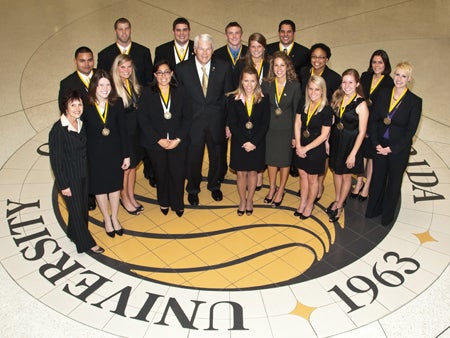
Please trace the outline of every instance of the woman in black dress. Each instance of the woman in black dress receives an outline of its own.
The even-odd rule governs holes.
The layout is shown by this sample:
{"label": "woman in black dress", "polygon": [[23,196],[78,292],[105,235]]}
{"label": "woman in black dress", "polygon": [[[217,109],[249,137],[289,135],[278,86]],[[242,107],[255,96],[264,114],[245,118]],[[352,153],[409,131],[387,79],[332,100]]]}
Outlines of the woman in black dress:
{"label": "woman in black dress", "polygon": [[[98,206],[103,216],[106,233],[111,237],[124,234],[118,219],[118,212],[120,196],[120,191],[123,187],[123,171],[129,168],[130,162],[128,138],[123,104],[121,99],[117,97],[111,78],[108,73],[99,69],[92,77],[88,93],[89,105],[86,109],[83,119],[86,124],[88,155],[89,181],[89,193],[95,194]],[[111,216],[109,213],[110,206]]]}
{"label": "woman in black dress", "polygon": [[350,191],[351,187],[352,174],[359,175],[364,171],[361,147],[364,138],[365,138],[369,114],[368,109],[360,83],[360,78],[358,72],[353,69],[347,69],[342,75],[342,83],[340,88],[333,95],[331,107],[335,110],[334,123],[331,129],[330,140],[330,150],[329,165],[333,172],[333,178],[335,190],[335,200],[326,210],[330,217],[330,222],[334,222],[338,220],[343,210],[345,201]]}
{"label": "woman in black dress", "polygon": [[[392,89],[393,85],[393,81],[389,74],[391,71],[391,67],[388,55],[384,50],[376,50],[371,56],[368,70],[361,75],[361,83],[370,113],[372,105],[377,101],[377,97],[382,88],[387,88]],[[351,199],[357,199],[360,201],[364,201],[367,199],[371,181],[373,164],[372,160],[376,153],[369,138],[370,122],[370,117],[366,135],[362,145],[362,151],[364,163],[366,182],[363,181],[364,175],[359,175],[353,190],[350,194]]]}
{"label": "woman in black dress", "polygon": [[262,95],[261,89],[258,78],[258,72],[254,67],[250,66],[243,69],[240,78],[240,83],[238,89],[232,93],[227,102],[227,108],[228,124],[232,134],[231,143],[230,167],[237,172],[237,187],[240,200],[237,213],[240,217],[245,213],[250,216],[253,211],[253,197],[256,189],[257,181],[257,173],[265,168],[265,135],[269,126],[270,116],[270,108],[268,99]]}
{"label": "woman in black dress", "polygon": [[151,160],[154,168],[157,184],[157,197],[161,212],[167,216],[170,207],[180,218],[184,212],[184,192],[185,168],[187,145],[187,137],[191,126],[192,118],[184,88],[177,85],[173,77],[173,72],[167,60],[159,60],[154,67],[154,74],[155,78],[151,86],[144,89],[138,108],[138,121],[141,131],[141,141]]}
{"label": "woman in black dress", "polygon": [[55,177],[56,184],[60,191],[66,204],[68,212],[68,216],[67,235],[75,244],[79,253],[84,252],[100,253],[104,252],[103,248],[99,247],[88,230],[88,188],[86,146],[86,136],[82,121],[80,119],[83,112],[83,103],[81,95],[78,91],[69,90],[63,94],[61,104],[61,118],[53,126],[49,134],[50,163]]}
{"label": "woman in black dress", "polygon": [[137,215],[144,210],[143,206],[137,202],[134,194],[136,179],[136,168],[143,156],[143,150],[140,144],[137,121],[137,110],[139,97],[142,89],[137,80],[134,67],[133,62],[130,56],[126,54],[119,54],[114,61],[111,69],[111,73],[118,96],[122,99],[125,110],[125,116],[127,127],[127,131],[130,148],[130,167],[124,171],[124,177],[123,188],[121,191],[121,206],[130,214]]}
{"label": "woman in black dress", "polygon": [[394,70],[394,85],[392,89],[385,88],[381,90],[373,107],[370,135],[373,147],[377,150],[373,162],[373,183],[369,191],[369,198],[365,217],[372,218],[381,214],[381,224],[385,226],[390,225],[394,220],[396,210],[400,195],[403,175],[407,166],[413,137],[417,129],[420,119],[422,108],[422,99],[411,92],[406,85],[411,81],[412,67],[407,61],[398,64]]}
{"label": "woman in black dress", "polygon": [[294,159],[294,165],[298,168],[302,190],[301,204],[294,214],[302,219],[306,219],[310,217],[319,191],[319,184],[318,177],[325,172],[326,152],[325,144],[329,135],[333,117],[333,112],[327,101],[327,88],[324,78],[312,74],[306,86],[305,100],[304,104],[299,106],[294,127],[296,156]]}

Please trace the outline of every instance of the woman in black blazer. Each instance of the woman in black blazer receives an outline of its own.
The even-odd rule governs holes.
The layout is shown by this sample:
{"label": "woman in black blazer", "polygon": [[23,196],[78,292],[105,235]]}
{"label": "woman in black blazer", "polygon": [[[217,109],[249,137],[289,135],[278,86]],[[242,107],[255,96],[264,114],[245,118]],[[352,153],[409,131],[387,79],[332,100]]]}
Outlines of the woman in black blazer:
{"label": "woman in black blazer", "polygon": [[366,217],[370,218],[382,215],[381,224],[385,226],[392,224],[401,191],[402,178],[407,166],[413,137],[417,129],[420,119],[422,108],[422,99],[411,92],[407,86],[411,79],[412,67],[408,62],[400,62],[394,70],[394,88],[382,90],[373,106],[370,136],[373,146],[376,150],[376,154],[373,160],[373,183],[370,187],[368,205],[366,211]]}
{"label": "woman in black blazer", "polygon": [[[391,67],[388,55],[384,50],[376,50],[371,56],[368,70],[361,75],[361,83],[370,112],[371,108],[382,88],[392,89],[393,85],[393,81],[389,74],[391,73]],[[367,133],[362,145],[362,152],[364,163],[366,182],[363,181],[364,175],[365,174],[357,176],[357,180],[352,192],[350,194],[350,198],[357,199],[362,202],[366,200],[368,196],[373,170],[373,164],[372,160],[376,153],[369,138],[369,132],[370,128],[368,125]]]}
{"label": "woman in black blazer", "polygon": [[173,70],[167,60],[160,60],[155,64],[154,71],[155,78],[151,86],[144,89],[138,108],[138,121],[141,131],[141,142],[148,154],[154,167],[157,184],[157,196],[161,211],[166,216],[169,211],[169,206],[180,218],[184,212],[184,182],[186,174],[185,169],[187,142],[187,137],[190,129],[192,117],[183,87],[177,86],[173,79]]}
{"label": "woman in black blazer", "polygon": [[50,163],[55,177],[57,187],[59,188],[66,204],[68,212],[68,218],[67,235],[75,244],[79,253],[84,252],[91,252],[96,254],[104,252],[102,248],[98,246],[90,233],[88,229],[88,195],[87,162],[86,136],[82,121],[79,119],[83,112],[83,103],[81,95],[78,91],[69,90],[62,95],[61,106],[61,118],[53,126],[49,134]]}
{"label": "woman in black blazer", "polygon": [[230,167],[236,171],[237,175],[237,187],[240,201],[237,213],[241,217],[245,212],[249,217],[253,211],[253,197],[256,189],[257,181],[257,172],[265,169],[265,137],[270,121],[270,107],[268,98],[263,96],[258,78],[258,72],[254,67],[250,66],[243,69],[240,78],[240,83],[238,88],[234,92],[230,93],[227,103],[227,107],[228,125],[232,133],[231,144]]}

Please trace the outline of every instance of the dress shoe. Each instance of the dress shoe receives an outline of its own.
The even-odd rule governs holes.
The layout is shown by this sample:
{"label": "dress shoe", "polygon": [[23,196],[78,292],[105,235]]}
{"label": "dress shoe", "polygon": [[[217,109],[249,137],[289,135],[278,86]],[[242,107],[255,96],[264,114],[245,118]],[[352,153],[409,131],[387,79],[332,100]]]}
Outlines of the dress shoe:
{"label": "dress shoe", "polygon": [[[112,231],[107,231],[105,226],[105,230],[106,233],[109,237],[114,238],[116,233],[115,232],[114,228]],[[103,222],[104,227],[105,225]]]}
{"label": "dress shoe", "polygon": [[98,246],[94,247],[88,250],[92,253],[95,254],[101,254],[105,251],[102,247]]}
{"label": "dress shoe", "polygon": [[216,201],[222,201],[223,197],[223,195],[221,191],[222,190],[215,190],[211,192],[211,194],[212,198]]}
{"label": "dress shoe", "polygon": [[272,203],[273,200],[275,196],[278,189],[276,186],[275,191],[271,197],[268,195],[266,195],[264,199],[264,203],[268,204]]}
{"label": "dress shoe", "polygon": [[160,211],[163,213],[161,214],[167,215],[169,211],[169,210],[168,206],[167,208],[162,208],[161,206]]}
{"label": "dress shoe", "polygon": [[251,216],[253,212],[253,209],[247,209],[245,212],[247,216]]}
{"label": "dress shoe", "polygon": [[239,210],[238,208],[237,213],[238,216],[243,216],[245,212],[245,210]]}
{"label": "dress shoe", "polygon": [[302,220],[304,220],[308,219],[311,215],[305,216],[304,214],[300,214],[299,218]]}
{"label": "dress shoe", "polygon": [[262,189],[262,185],[258,185],[260,186],[256,186],[255,191],[260,191]]}
{"label": "dress shoe", "polygon": [[88,199],[88,210],[91,211],[95,210],[96,208],[96,204],[95,197],[93,196],[89,196]]}
{"label": "dress shoe", "polygon": [[140,211],[138,209],[132,210],[131,211],[126,208],[123,203],[121,199],[120,202],[121,205],[129,214],[134,215],[139,215],[140,213]]}
{"label": "dress shoe", "polygon": [[360,194],[359,193],[358,199],[359,201],[363,202],[369,197],[367,196],[363,196]]}
{"label": "dress shoe", "polygon": [[357,193],[355,193],[351,192],[349,196],[351,199],[355,199],[359,196],[361,192],[364,187],[364,182],[361,187]]}
{"label": "dress shoe", "polygon": [[138,207],[136,209],[140,212],[144,211],[144,209],[143,205],[139,204],[138,203]]}
{"label": "dress shoe", "polygon": [[296,217],[298,217],[302,215],[302,212],[300,212],[297,210],[292,214]]}
{"label": "dress shoe", "polygon": [[337,222],[343,210],[343,206],[342,208],[338,208],[333,212],[335,213],[331,214],[329,218],[329,222],[333,222],[331,223]]}
{"label": "dress shoe", "polygon": [[118,226],[119,227],[120,227],[119,229],[115,229],[112,219],[111,217],[111,224],[112,224],[114,229],[114,233],[120,236],[124,235],[123,234],[123,229],[121,225],[120,226],[120,222]]}
{"label": "dress shoe", "polygon": [[196,193],[189,193],[188,196],[188,201],[190,204],[191,205],[195,206],[199,205],[199,201],[198,194]]}
{"label": "dress shoe", "polygon": [[281,199],[281,200],[277,202],[275,201],[272,202],[272,207],[278,207],[282,204],[285,194],[284,192]]}
{"label": "dress shoe", "polygon": [[178,210],[177,209],[176,214],[178,217],[182,217],[184,213],[184,210]]}
{"label": "dress shoe", "polygon": [[156,187],[156,181],[155,177],[152,176],[148,178],[149,182],[149,185],[154,188]]}
{"label": "dress shoe", "polygon": [[334,206],[335,202],[334,200],[325,210],[325,212],[329,215],[330,215],[335,212],[336,209],[333,210],[332,207]]}

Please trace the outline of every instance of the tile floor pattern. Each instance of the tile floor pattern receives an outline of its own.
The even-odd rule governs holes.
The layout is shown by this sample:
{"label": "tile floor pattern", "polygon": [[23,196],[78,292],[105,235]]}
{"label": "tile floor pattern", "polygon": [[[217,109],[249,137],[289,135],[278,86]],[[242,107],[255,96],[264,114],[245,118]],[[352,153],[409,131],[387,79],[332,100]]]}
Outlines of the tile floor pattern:
{"label": "tile floor pattern", "polygon": [[[7,32],[0,37],[0,43],[15,54],[1,53],[0,61],[4,79],[1,84],[2,104],[0,111],[0,204],[0,261],[2,337],[54,336],[241,337],[416,337],[450,336],[449,287],[450,210],[448,201],[450,178],[449,118],[445,88],[449,87],[449,66],[449,1],[429,1],[327,2],[323,8],[312,2],[241,2],[235,7],[224,1],[200,1],[183,4],[173,1],[49,1],[38,3],[26,1],[4,3],[2,9]],[[296,41],[308,46],[320,41],[330,45],[333,52],[329,65],[339,73],[350,66],[364,71],[372,51],[379,48],[387,49],[393,64],[407,58],[414,66],[414,92],[424,99],[423,115],[402,192],[402,205],[395,225],[387,230],[363,218],[364,205],[350,202],[343,221],[331,227],[323,211],[333,197],[331,175],[327,178],[325,195],[309,220],[302,222],[291,215],[298,202],[296,180],[290,178],[283,208],[273,209],[262,204],[265,188],[257,194],[253,216],[236,217],[235,175],[229,173],[223,187],[224,202],[212,202],[207,191],[200,193],[201,208],[187,208],[183,218],[162,215],[155,204],[155,192],[138,173],[137,192],[146,207],[144,214],[134,218],[121,210],[120,215],[126,234],[120,238],[110,239],[101,228],[98,211],[92,212],[90,228],[96,239],[107,251],[97,260],[87,255],[79,255],[65,235],[58,218],[65,219],[64,207],[55,194],[45,146],[49,129],[58,116],[56,100],[59,81],[72,71],[73,52],[79,45],[89,45],[96,53],[114,39],[112,24],[120,16],[128,17],[133,25],[133,39],[152,48],[171,39],[171,21],[180,15],[191,20],[192,36],[205,32],[212,33],[218,47],[224,43],[223,26],[235,19],[244,27],[244,41],[254,30],[263,33],[270,42],[276,41],[278,21],[291,17],[297,24]],[[47,267],[60,261],[67,257],[66,267],[73,266],[73,271],[62,276]],[[444,195],[444,200],[417,201],[423,193]],[[36,245],[39,237],[49,239],[40,251]],[[244,310],[243,324],[236,320],[239,306]],[[29,205],[21,210],[16,202]]]}

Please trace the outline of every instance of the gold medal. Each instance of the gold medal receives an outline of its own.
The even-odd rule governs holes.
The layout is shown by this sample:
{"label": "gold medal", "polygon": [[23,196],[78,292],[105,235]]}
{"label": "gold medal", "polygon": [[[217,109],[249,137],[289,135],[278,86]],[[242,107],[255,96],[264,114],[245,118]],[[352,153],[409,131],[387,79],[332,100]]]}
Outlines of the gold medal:
{"label": "gold medal", "polygon": [[337,129],[339,130],[343,130],[344,128],[344,126],[342,122],[338,122],[337,125]]}
{"label": "gold medal", "polygon": [[171,112],[167,111],[165,111],[164,113],[164,117],[167,121],[168,120],[172,118],[172,116]]}
{"label": "gold medal", "polygon": [[280,116],[282,113],[282,109],[278,107],[278,108],[275,109],[275,114],[276,116]]}
{"label": "gold medal", "polygon": [[110,130],[108,128],[104,127],[102,130],[102,135],[106,137],[107,136],[110,134]]}
{"label": "gold medal", "polygon": [[305,138],[309,138],[310,136],[310,132],[308,130],[304,130],[303,133],[303,135]]}
{"label": "gold medal", "polygon": [[253,123],[250,121],[248,121],[245,125],[245,126],[247,130],[251,130],[253,127]]}
{"label": "gold medal", "polygon": [[391,119],[389,117],[385,117],[383,121],[386,126],[387,124],[387,126],[391,124]]}

